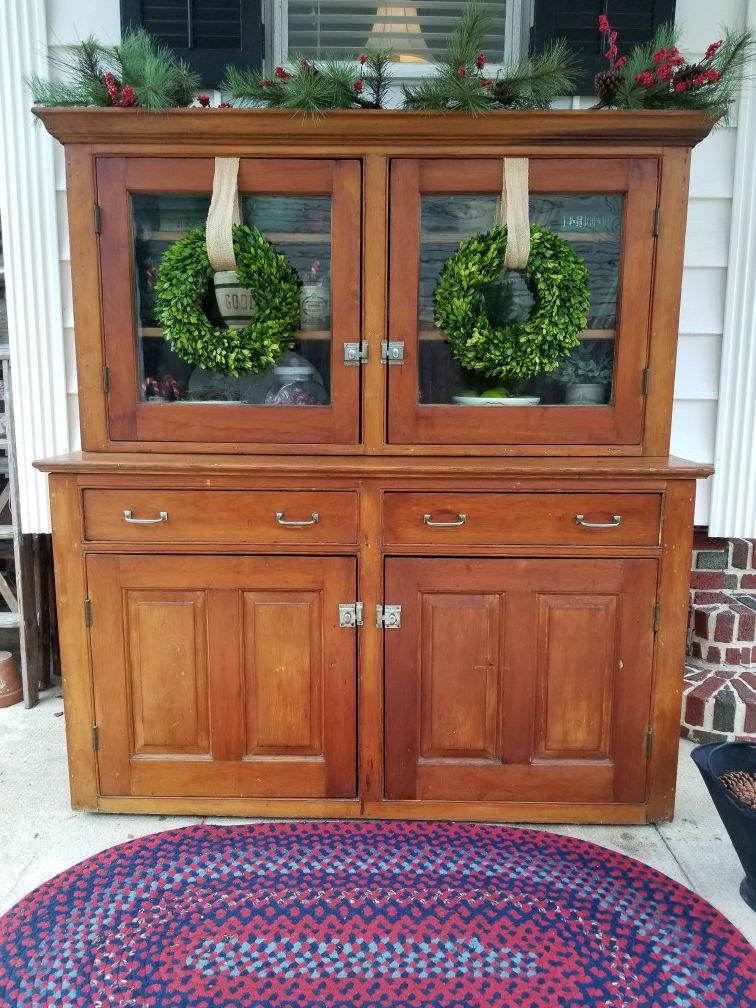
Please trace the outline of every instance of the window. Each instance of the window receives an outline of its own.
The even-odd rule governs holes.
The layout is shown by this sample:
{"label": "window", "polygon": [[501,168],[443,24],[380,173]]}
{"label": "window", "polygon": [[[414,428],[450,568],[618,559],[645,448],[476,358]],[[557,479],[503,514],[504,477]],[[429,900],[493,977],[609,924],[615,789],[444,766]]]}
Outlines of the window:
{"label": "window", "polygon": [[[422,74],[424,66],[431,66],[445,51],[447,38],[456,26],[466,4],[465,0],[430,0],[408,4],[383,4],[364,0],[268,0],[267,34],[271,41],[272,61],[278,63],[298,54],[313,59],[331,55],[347,58],[361,52],[368,44],[390,46],[398,56],[398,76]],[[506,62],[520,51],[520,0],[483,2],[493,17],[492,25],[483,47],[490,63]]]}

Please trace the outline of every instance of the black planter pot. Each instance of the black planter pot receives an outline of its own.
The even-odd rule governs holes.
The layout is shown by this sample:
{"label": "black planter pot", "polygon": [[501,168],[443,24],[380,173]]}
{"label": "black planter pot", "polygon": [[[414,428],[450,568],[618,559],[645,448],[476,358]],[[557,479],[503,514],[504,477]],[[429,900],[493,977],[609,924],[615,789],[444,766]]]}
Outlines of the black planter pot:
{"label": "black planter pot", "polygon": [[736,798],[718,778],[723,774],[735,771],[756,773],[756,745],[749,743],[727,742],[702,745],[693,750],[691,755],[701,774],[732,842],[746,875],[740,886],[740,894],[750,908],[756,912],[756,810],[751,809]]}

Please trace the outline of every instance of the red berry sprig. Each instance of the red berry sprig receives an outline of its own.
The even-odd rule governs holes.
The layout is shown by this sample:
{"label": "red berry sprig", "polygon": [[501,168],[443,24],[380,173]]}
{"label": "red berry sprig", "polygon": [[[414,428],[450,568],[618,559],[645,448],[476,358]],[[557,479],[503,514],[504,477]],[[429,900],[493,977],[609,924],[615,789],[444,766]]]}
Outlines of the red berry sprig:
{"label": "red berry sprig", "polygon": [[598,16],[598,24],[600,33],[606,36],[607,47],[604,54],[608,61],[610,70],[620,69],[624,64],[627,58],[623,57],[617,58],[618,51],[617,42],[618,35],[617,31],[611,29],[608,19],[605,15]]}
{"label": "red berry sprig", "polygon": [[721,73],[711,64],[722,45],[722,39],[710,44],[706,49],[703,62],[696,64],[689,64],[676,47],[659,49],[652,54],[653,68],[639,73],[635,78],[635,82],[648,90],[655,89],[668,90],[678,94],[718,82],[721,78]]}
{"label": "red berry sprig", "polygon": [[109,72],[104,74],[103,80],[108,96],[111,105],[115,106],[119,106],[119,99],[118,86],[113,74]]}
{"label": "red berry sprig", "polygon": [[138,104],[138,99],[136,93],[131,85],[124,85],[121,89],[118,82],[112,73],[108,72],[103,75],[103,81],[108,95],[109,105],[117,107],[132,107]]}

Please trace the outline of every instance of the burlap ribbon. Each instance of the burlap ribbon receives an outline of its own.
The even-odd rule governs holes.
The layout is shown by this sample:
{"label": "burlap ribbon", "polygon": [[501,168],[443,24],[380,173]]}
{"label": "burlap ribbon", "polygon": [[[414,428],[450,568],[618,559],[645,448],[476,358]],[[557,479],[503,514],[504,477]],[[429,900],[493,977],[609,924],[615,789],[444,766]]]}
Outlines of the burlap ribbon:
{"label": "burlap ribbon", "polygon": [[233,242],[232,225],[241,223],[241,216],[237,184],[239,157],[215,158],[215,166],[212,197],[206,225],[206,243],[209,262],[215,272],[230,270],[236,272],[236,263]]}
{"label": "burlap ribbon", "polygon": [[528,196],[528,158],[504,158],[503,166],[502,190],[497,212],[497,224],[507,226],[507,243],[504,261],[504,269],[524,269],[528,261],[530,250],[530,234]]}

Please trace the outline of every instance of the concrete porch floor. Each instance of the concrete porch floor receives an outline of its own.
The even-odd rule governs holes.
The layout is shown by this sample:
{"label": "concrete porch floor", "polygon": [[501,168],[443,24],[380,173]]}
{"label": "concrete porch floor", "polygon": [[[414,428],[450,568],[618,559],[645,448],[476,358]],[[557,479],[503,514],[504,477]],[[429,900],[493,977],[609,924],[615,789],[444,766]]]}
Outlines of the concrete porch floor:
{"label": "concrete porch floor", "polygon": [[[43,693],[39,705],[28,711],[20,705],[0,710],[0,914],[34,888],[66,868],[103,849],[141,835],[204,821],[230,823],[245,820],[170,816],[95,814],[70,810],[64,736],[63,704],[58,687]],[[585,839],[635,857],[687,886],[714,905],[756,946],[756,915],[741,899],[737,890],[744,873],[690,755],[693,743],[681,740],[676,817],[672,823],[655,826],[558,826],[546,828]]]}

